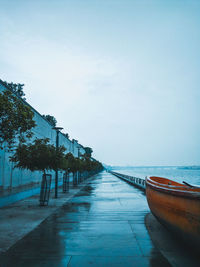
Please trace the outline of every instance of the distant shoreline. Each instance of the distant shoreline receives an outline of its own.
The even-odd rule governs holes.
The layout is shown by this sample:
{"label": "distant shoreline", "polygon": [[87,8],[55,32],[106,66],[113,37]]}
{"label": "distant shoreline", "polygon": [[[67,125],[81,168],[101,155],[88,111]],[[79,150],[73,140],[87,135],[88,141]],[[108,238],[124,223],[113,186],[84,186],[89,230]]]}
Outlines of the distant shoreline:
{"label": "distant shoreline", "polygon": [[187,170],[200,170],[200,166],[196,165],[192,166],[110,166],[111,169],[125,169],[140,168],[173,168]]}

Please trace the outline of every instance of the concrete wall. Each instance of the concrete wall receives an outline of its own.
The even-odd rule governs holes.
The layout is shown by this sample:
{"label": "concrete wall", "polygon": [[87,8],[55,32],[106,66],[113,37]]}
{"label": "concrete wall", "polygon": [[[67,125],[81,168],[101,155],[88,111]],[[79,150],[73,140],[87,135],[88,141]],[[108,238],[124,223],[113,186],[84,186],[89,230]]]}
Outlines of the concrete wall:
{"label": "concrete wall", "polygon": [[[23,185],[34,183],[38,183],[41,181],[42,173],[37,171],[35,172],[31,172],[27,170],[21,170],[17,168],[13,168],[13,164],[9,160],[10,152],[6,151],[6,149],[2,150],[0,149],[0,189],[6,189],[10,187],[17,187]],[[38,138],[49,138],[51,143],[55,145],[56,143],[56,131],[52,129],[52,125],[46,120],[33,108],[29,104],[34,113],[34,119],[36,122],[37,126],[32,130],[34,134],[33,139]],[[61,133],[59,133],[59,144],[65,146],[67,150],[66,152],[70,152],[76,157],[81,154],[85,154],[84,148],[75,140],[71,141]],[[0,81],[0,92],[7,90]],[[59,172],[59,180],[63,179],[62,178],[62,172]],[[54,172],[52,171],[53,176],[52,176],[54,180]]]}

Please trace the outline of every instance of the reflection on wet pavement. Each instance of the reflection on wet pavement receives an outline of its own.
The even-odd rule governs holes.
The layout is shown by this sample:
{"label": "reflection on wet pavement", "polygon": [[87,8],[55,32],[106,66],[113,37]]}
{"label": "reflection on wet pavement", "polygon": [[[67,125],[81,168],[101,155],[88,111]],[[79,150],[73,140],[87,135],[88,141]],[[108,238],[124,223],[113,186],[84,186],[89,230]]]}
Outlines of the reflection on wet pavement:
{"label": "reflection on wet pavement", "polygon": [[103,172],[94,177],[94,179],[81,191],[58,211],[47,219],[33,231],[6,252],[4,256],[0,258],[0,266],[4,267],[11,266],[72,266],[145,266],[170,266],[168,262],[153,245],[145,226],[144,219],[149,210],[144,194],[138,189],[133,187],[109,173]]}
{"label": "reflection on wet pavement", "polygon": [[189,241],[186,247],[186,245],[181,239],[172,232],[169,231],[161,224],[159,222],[153,215],[152,213],[148,213],[145,218],[145,223],[148,230],[148,232],[152,240],[156,247],[160,248],[159,249],[162,253],[168,260],[171,264],[172,266],[189,267],[187,266],[194,267],[199,267],[200,265],[200,257],[199,253],[195,251],[193,246],[190,246],[190,245]]}

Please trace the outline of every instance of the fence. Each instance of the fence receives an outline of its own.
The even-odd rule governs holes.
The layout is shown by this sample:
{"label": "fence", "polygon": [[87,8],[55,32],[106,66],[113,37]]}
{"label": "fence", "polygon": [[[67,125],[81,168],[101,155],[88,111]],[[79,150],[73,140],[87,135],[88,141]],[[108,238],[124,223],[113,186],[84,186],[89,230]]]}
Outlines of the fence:
{"label": "fence", "polygon": [[126,181],[131,184],[132,184],[145,191],[146,187],[146,183],[144,179],[140,178],[127,175],[111,171],[108,171],[112,174]]}

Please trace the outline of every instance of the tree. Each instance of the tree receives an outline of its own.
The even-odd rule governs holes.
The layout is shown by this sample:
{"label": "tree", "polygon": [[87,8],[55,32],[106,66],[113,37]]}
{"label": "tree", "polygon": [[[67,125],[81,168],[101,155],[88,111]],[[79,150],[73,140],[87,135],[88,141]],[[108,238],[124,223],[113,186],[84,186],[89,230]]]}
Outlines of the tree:
{"label": "tree", "polygon": [[55,117],[51,115],[41,115],[54,127],[55,127],[57,123],[57,121]]}
{"label": "tree", "polygon": [[98,161],[94,159],[92,159],[85,154],[85,156],[84,154],[82,158],[81,161],[82,159],[82,164],[81,168],[85,171],[92,172],[98,172],[102,170],[103,170],[103,165]]}
{"label": "tree", "polygon": [[78,169],[76,158],[74,157],[72,153],[67,153],[65,156],[65,158],[67,161],[69,172],[72,172],[74,174]]}
{"label": "tree", "polygon": [[6,90],[0,93],[0,148],[2,148],[3,143],[7,143],[9,151],[17,141],[25,142],[26,138],[31,138],[33,134],[31,129],[37,125],[33,119],[34,114],[30,107],[21,100],[14,95],[11,91]]}
{"label": "tree", "polygon": [[2,81],[4,85],[8,87],[11,91],[19,97],[23,98],[25,101],[25,94],[23,90],[24,84],[17,83],[17,84],[12,82],[10,83],[9,83],[5,81],[4,82]]}
{"label": "tree", "polygon": [[24,169],[27,169],[31,171],[41,171],[45,174],[47,170],[50,170],[63,169],[66,163],[66,160],[64,156],[65,149],[62,145],[57,148],[53,145],[49,144],[49,140],[50,139],[46,138],[44,139],[35,139],[33,143],[29,144],[19,144],[13,156],[10,158],[13,163],[14,161],[16,167]]}
{"label": "tree", "polygon": [[92,148],[88,147],[84,147],[85,151],[85,154],[89,157],[91,157],[93,151]]}
{"label": "tree", "polygon": [[65,164],[66,160],[64,156],[64,152],[66,149],[62,146],[57,148],[53,145],[49,144],[49,139],[48,138],[44,139],[35,139],[33,143],[29,144],[19,144],[14,154],[10,159],[11,161],[15,163],[15,167],[21,168],[23,169],[27,169],[31,171],[43,171],[40,196],[40,205],[48,204],[51,185],[51,174],[46,174],[46,170],[52,170],[63,169]]}
{"label": "tree", "polygon": [[66,154],[65,158],[67,161],[68,171],[73,173],[73,183],[74,185],[78,183],[75,180],[75,176],[77,172],[78,170],[79,172],[79,167],[80,167],[79,163],[79,159],[74,157],[72,153],[67,153],[69,154]]}

